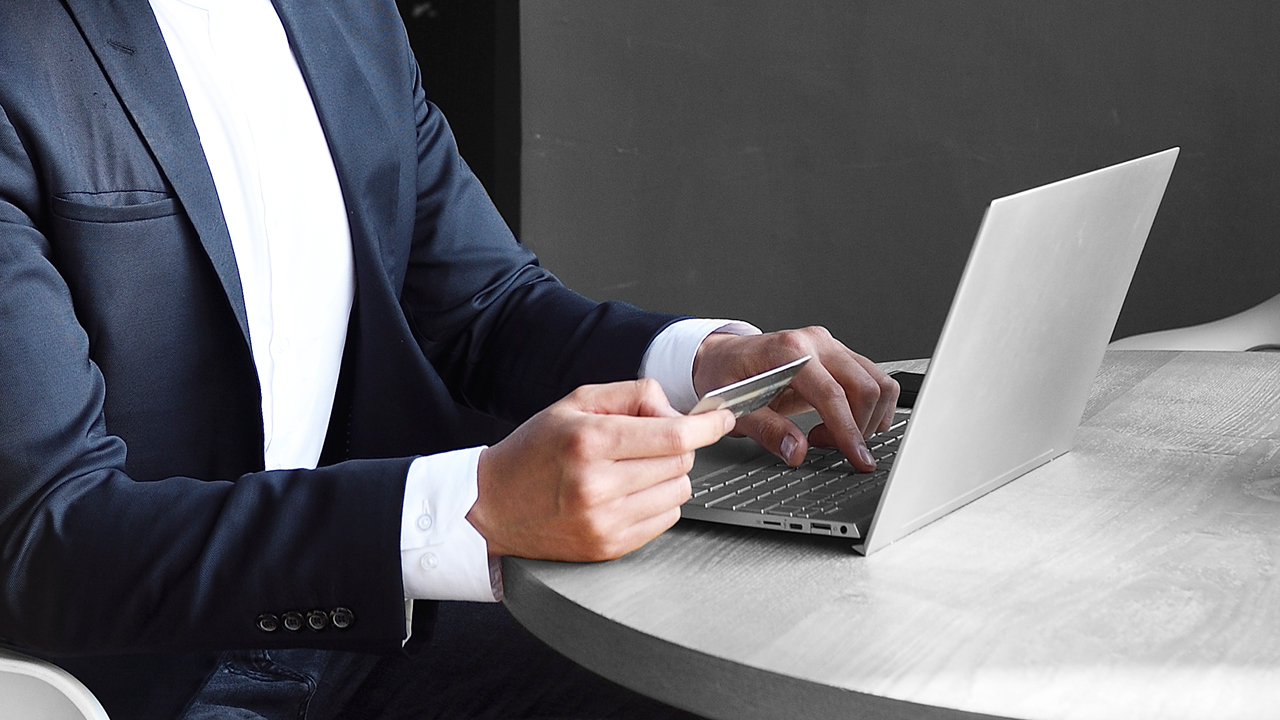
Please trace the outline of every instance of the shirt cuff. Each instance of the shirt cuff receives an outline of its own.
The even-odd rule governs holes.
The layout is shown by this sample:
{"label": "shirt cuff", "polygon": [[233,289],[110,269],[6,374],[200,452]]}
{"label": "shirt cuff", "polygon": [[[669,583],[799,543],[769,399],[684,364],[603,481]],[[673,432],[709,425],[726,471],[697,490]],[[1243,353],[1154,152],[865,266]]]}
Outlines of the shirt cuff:
{"label": "shirt cuff", "polygon": [[465,518],[478,497],[477,465],[483,446],[416,458],[411,464],[406,480],[401,529],[401,565],[405,597],[411,599],[456,600],[494,602],[500,599],[500,576],[494,579],[485,539]]}
{"label": "shirt cuff", "polygon": [[657,380],[663,389],[672,407],[681,412],[687,412],[695,406],[699,399],[694,387],[692,373],[695,356],[702,342],[708,335],[718,332],[739,335],[761,334],[761,330],[752,325],[740,321],[713,319],[685,319],[673,323],[662,330],[650,344],[641,362],[640,376]]}

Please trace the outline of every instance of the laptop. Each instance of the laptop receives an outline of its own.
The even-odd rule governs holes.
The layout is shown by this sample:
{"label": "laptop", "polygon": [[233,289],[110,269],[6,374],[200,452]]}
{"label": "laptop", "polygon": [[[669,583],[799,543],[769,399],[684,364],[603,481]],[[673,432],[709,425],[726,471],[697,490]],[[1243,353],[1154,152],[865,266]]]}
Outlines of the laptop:
{"label": "laptop", "polygon": [[876,473],[859,473],[835,450],[814,450],[797,470],[747,440],[728,439],[699,451],[691,475],[694,496],[681,507],[682,517],[787,532],[828,535],[855,540],[854,548],[865,555],[876,551],[1068,451],[1175,162],[1179,148],[1171,149],[994,200],[987,209],[936,347],[911,408],[899,408],[892,430],[867,439],[878,466]]}

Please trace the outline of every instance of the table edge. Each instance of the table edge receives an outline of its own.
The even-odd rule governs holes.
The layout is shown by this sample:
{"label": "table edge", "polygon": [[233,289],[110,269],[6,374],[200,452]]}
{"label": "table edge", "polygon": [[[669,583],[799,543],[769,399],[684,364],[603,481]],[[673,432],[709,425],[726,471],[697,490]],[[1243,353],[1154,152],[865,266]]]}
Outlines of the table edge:
{"label": "table edge", "polygon": [[[504,585],[508,591],[503,603],[513,617],[530,633],[566,657],[613,682],[670,705],[716,720],[775,719],[781,712],[803,710],[806,720],[847,720],[854,711],[887,720],[998,720],[999,716],[933,706],[844,689],[762,669],[681,646],[608,619],[560,595],[537,577],[527,564],[543,562],[508,557],[503,559]],[[716,696],[733,698],[732,704],[714,703],[703,690],[716,686]]]}

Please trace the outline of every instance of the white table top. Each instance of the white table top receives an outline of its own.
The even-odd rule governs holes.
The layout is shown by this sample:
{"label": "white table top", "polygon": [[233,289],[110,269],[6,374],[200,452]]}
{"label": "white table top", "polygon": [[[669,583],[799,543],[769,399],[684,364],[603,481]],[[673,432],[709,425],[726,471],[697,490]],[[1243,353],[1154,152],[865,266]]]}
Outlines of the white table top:
{"label": "white table top", "polygon": [[847,541],[685,522],[622,560],[596,564],[568,564],[509,559],[505,563],[507,605],[515,617],[552,646],[598,673],[669,703],[715,718],[970,717],[974,714],[1021,718],[1280,718],[1280,354],[1112,352],[1104,362],[1073,451],[867,558],[851,552]]}

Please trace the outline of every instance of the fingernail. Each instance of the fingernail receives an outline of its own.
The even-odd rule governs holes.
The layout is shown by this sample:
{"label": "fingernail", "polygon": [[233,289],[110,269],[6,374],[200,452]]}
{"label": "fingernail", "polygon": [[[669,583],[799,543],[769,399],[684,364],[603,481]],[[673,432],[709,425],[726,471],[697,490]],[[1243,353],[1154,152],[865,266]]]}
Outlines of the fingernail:
{"label": "fingernail", "polygon": [[735,427],[737,418],[730,412],[726,412],[725,417],[724,432],[727,433],[731,432]]}
{"label": "fingernail", "polygon": [[789,434],[784,437],[781,443],[781,452],[783,459],[789,461],[791,458],[798,445],[798,440],[793,436]]}
{"label": "fingernail", "polygon": [[865,463],[873,466],[877,463],[871,454],[868,448],[863,445],[857,447],[857,452],[860,458]]}

